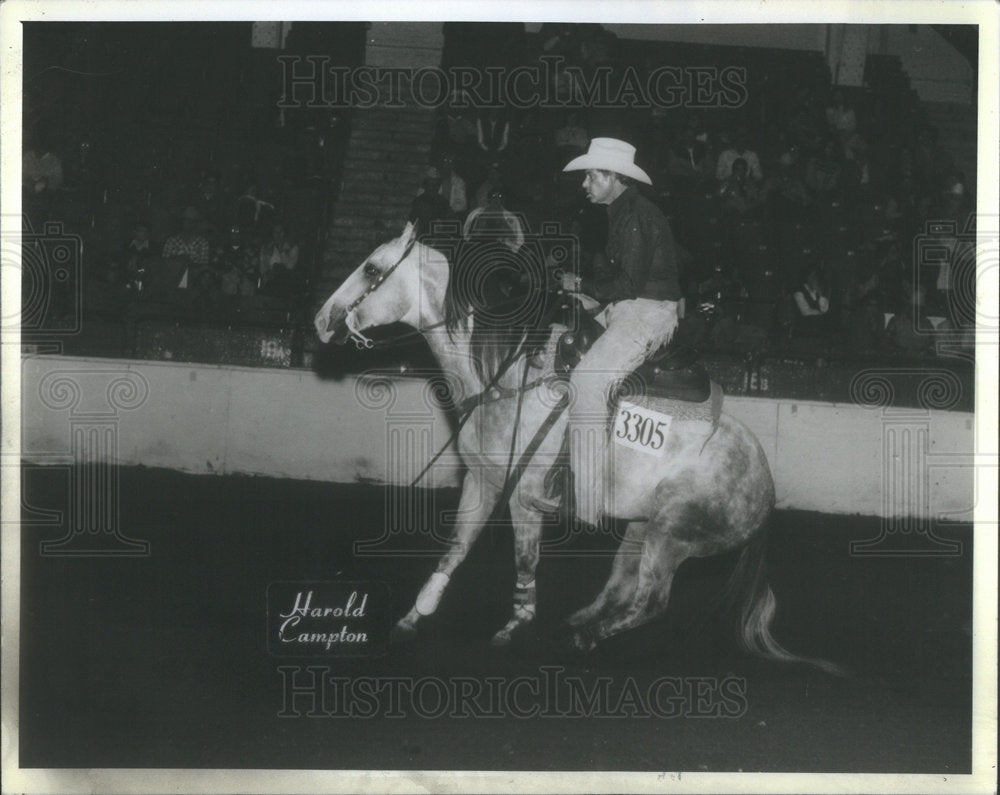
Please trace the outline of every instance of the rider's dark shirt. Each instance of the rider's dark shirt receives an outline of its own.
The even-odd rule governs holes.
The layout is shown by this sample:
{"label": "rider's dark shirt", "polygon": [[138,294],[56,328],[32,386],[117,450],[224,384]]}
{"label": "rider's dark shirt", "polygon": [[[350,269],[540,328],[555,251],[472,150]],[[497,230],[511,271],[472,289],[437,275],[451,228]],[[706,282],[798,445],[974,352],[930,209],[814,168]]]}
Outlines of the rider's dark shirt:
{"label": "rider's dark shirt", "polygon": [[678,301],[681,297],[678,274],[677,257],[673,235],[667,220],[656,206],[642,195],[634,186],[628,188],[608,206],[609,228],[606,248],[607,260],[595,268],[594,283],[590,288],[597,299],[606,302],[637,298]]}

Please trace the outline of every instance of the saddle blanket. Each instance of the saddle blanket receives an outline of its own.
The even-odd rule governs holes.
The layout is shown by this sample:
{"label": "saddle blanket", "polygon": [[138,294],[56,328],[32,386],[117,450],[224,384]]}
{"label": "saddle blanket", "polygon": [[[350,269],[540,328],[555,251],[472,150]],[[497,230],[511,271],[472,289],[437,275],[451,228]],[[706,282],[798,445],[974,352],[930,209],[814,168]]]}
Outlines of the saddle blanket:
{"label": "saddle blanket", "polygon": [[[633,446],[635,442],[645,448],[650,445],[643,444],[643,437],[647,435],[641,429],[641,421],[633,420],[634,408],[638,408],[640,414],[647,415],[653,420],[655,414],[667,415],[670,421],[701,421],[711,424],[711,434],[716,430],[722,410],[724,394],[720,385],[711,380],[709,398],[700,402],[694,402],[667,398],[650,394],[622,395],[615,406],[612,438],[617,443]],[[654,439],[651,443],[656,450],[656,443]],[[655,422],[652,427],[655,432]]]}

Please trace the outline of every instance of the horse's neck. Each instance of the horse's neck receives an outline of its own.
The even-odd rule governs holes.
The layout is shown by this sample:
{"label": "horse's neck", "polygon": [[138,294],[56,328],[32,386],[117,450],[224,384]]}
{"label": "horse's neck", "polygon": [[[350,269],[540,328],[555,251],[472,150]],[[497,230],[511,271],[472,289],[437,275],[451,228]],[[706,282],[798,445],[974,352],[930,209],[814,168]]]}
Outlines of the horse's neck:
{"label": "horse's neck", "polygon": [[443,371],[455,377],[462,383],[466,395],[474,395],[481,391],[485,386],[472,366],[471,348],[470,344],[471,332],[463,322],[450,335],[445,325],[436,323],[432,327],[424,331],[423,335]]}

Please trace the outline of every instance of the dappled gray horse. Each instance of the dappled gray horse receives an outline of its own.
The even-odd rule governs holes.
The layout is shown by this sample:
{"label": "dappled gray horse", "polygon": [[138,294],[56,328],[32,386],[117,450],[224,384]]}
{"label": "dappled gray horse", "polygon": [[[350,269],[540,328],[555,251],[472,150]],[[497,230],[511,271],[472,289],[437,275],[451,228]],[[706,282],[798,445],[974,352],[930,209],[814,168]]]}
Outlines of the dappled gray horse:
{"label": "dappled gray horse", "polygon": [[[654,458],[639,450],[613,444],[610,514],[628,522],[607,583],[595,600],[568,618],[573,646],[585,652],[605,638],[649,621],[666,610],[674,574],[686,558],[713,555],[744,547],[733,580],[742,599],[740,640],[745,649],[768,658],[831,665],[790,654],[771,637],[770,628],[775,612],[775,597],[763,574],[763,528],[774,505],[773,482],[761,445],[742,423],[722,413],[716,427],[703,420],[675,419],[669,426],[662,457]],[[476,405],[456,444],[467,469],[451,543],[411,609],[395,626],[396,638],[415,636],[421,618],[435,612],[452,574],[466,556],[502,494],[512,455],[520,456],[552,410],[565,383],[552,377],[557,340],[566,329],[556,325],[540,353],[518,350],[494,385],[495,367],[483,367],[484,351],[473,344],[473,307],[460,290],[449,290],[450,266],[446,255],[416,240],[412,224],[400,236],[378,247],[326,301],[314,319],[320,340],[372,345],[363,331],[399,321],[421,332],[450,382],[456,404],[491,387],[499,387],[499,396]],[[545,475],[560,451],[567,421],[563,412],[543,438],[508,502],[514,532],[517,578],[510,620],[493,636],[492,645],[503,646],[535,618],[535,579],[544,515],[535,504],[547,494]],[[517,394],[522,400],[518,417]]]}

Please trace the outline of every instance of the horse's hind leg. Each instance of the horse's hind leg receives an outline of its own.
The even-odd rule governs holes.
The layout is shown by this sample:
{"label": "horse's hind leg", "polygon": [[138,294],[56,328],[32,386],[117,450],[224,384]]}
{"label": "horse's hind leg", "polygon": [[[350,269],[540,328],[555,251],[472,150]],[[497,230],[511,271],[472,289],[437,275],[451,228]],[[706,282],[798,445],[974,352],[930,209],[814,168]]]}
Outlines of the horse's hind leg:
{"label": "horse's hind leg", "polygon": [[601,640],[628,629],[641,625],[661,614],[666,608],[674,576],[678,567],[688,555],[682,546],[668,534],[657,528],[646,533],[641,553],[634,568],[636,576],[632,588],[620,592],[628,597],[609,602],[593,619],[577,626],[573,638],[574,644],[580,651],[589,651]]}
{"label": "horse's hind leg", "polygon": [[514,592],[512,613],[506,625],[492,637],[491,647],[504,647],[509,645],[515,632],[532,622],[535,616],[536,604],[535,574],[539,558],[539,551],[542,528],[542,517],[539,513],[522,506],[518,498],[513,498],[510,503],[511,517],[514,533],[515,559],[517,578]]}
{"label": "horse's hind leg", "polygon": [[636,587],[640,561],[644,546],[644,539],[649,522],[630,522],[627,527],[622,541],[616,553],[609,578],[603,589],[591,604],[575,612],[566,621],[572,628],[595,620],[608,610],[617,611],[621,605],[630,601]]}
{"label": "horse's hind leg", "polygon": [[476,469],[470,469],[466,475],[457,513],[457,522],[446,553],[442,556],[435,571],[424,585],[414,605],[406,615],[397,622],[392,634],[394,642],[412,639],[416,634],[416,625],[420,618],[436,611],[451,575],[465,558],[482,529],[496,502],[500,489],[477,475]]}

